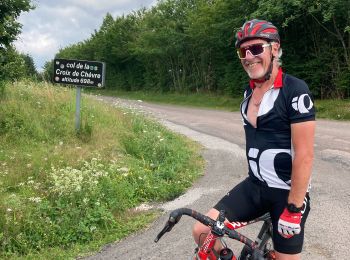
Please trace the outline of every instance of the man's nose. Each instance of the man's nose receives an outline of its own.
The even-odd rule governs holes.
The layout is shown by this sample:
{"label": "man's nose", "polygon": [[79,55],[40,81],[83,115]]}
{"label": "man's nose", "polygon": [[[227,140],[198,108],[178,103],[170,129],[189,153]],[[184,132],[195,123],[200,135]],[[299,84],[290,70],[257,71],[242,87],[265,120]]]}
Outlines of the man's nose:
{"label": "man's nose", "polygon": [[246,50],[246,55],[245,59],[251,59],[256,57],[249,51],[251,50]]}

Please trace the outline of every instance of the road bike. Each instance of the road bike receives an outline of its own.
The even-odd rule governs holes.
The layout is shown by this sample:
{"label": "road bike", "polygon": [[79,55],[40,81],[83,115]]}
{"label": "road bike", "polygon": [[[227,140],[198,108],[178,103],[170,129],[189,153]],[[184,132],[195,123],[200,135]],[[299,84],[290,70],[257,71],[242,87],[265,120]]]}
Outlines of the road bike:
{"label": "road bike", "polygon": [[[276,259],[275,252],[272,248],[272,223],[269,213],[248,222],[229,222],[225,221],[225,211],[220,211],[218,218],[214,220],[194,210],[186,208],[180,208],[171,212],[168,220],[164,227],[157,236],[153,242],[158,242],[161,237],[167,232],[171,231],[174,225],[178,223],[183,215],[189,216],[197,220],[210,228],[210,232],[207,234],[203,244],[195,249],[194,258],[196,260],[272,260]],[[236,231],[236,229],[258,222],[263,220],[263,224],[257,237],[254,241]],[[244,246],[237,258],[225,242],[224,237],[236,240],[244,244]],[[213,250],[214,244],[218,239],[222,245],[222,248],[218,254]]]}

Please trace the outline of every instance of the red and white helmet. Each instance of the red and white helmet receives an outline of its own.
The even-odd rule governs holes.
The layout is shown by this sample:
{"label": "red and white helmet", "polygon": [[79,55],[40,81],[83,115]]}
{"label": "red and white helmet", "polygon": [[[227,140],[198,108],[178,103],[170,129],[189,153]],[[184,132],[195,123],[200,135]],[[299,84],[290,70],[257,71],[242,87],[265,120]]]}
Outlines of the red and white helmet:
{"label": "red and white helmet", "polygon": [[248,40],[253,39],[259,38],[264,39],[269,41],[275,41],[280,42],[280,39],[277,28],[271,23],[267,21],[263,20],[253,19],[253,20],[245,22],[238,32],[236,34],[236,39],[235,48],[239,48],[242,43]]}

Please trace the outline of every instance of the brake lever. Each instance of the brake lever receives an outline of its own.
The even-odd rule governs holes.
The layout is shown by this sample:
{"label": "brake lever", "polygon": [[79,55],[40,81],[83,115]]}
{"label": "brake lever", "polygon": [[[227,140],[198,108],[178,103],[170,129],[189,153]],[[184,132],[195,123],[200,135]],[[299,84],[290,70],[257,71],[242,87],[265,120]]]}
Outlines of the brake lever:
{"label": "brake lever", "polygon": [[160,232],[154,240],[155,243],[157,243],[164,234],[171,231],[174,226],[179,220],[181,218],[175,218],[171,216],[170,215],[169,219],[162,230]]}

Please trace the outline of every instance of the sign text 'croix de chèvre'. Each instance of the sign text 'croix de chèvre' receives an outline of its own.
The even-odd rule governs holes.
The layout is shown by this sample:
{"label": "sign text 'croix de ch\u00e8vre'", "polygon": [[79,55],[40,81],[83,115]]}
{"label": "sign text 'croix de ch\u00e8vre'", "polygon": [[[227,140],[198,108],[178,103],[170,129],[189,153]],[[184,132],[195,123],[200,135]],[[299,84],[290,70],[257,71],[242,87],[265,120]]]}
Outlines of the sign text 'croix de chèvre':
{"label": "sign text 'croix de ch\u00e8vre'", "polygon": [[54,59],[54,82],[64,84],[71,84],[79,86],[103,87],[104,83],[105,65],[103,62],[91,61],[78,60],[58,59]]}

